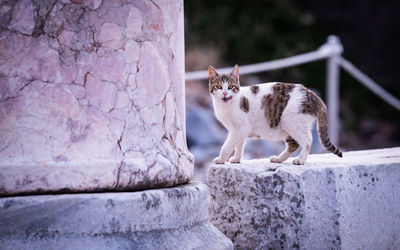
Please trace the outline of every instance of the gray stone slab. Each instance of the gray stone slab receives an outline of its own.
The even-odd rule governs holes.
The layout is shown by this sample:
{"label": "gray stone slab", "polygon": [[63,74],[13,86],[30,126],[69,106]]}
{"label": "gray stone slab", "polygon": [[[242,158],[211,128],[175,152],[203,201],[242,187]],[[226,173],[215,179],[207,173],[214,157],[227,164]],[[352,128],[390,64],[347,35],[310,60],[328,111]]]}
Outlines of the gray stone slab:
{"label": "gray stone slab", "polygon": [[0,249],[232,249],[232,242],[212,225],[208,220],[209,194],[207,186],[198,182],[194,182],[180,187],[150,190],[135,192],[51,195],[13,197],[0,199]]}
{"label": "gray stone slab", "polygon": [[400,245],[400,148],[347,152],[342,159],[331,154],[311,155],[304,166],[291,165],[291,160],[281,164],[270,163],[268,159],[244,161],[240,164],[211,165],[207,178],[211,196],[210,221],[233,241],[235,248],[244,249],[364,249],[397,249]]}

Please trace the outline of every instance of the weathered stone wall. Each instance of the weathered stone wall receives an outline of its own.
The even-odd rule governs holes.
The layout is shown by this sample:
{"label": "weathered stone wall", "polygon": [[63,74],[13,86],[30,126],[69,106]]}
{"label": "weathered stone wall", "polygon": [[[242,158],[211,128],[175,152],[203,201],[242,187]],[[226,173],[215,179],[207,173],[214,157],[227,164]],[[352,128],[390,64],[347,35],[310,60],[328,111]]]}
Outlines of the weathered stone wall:
{"label": "weathered stone wall", "polygon": [[188,182],[192,176],[193,160],[187,149],[185,140],[184,83],[184,52],[183,1],[152,1],[52,0],[46,1],[21,0],[17,1],[2,1],[0,7],[0,195],[9,195],[28,192],[116,190],[131,190],[174,185]]}
{"label": "weathered stone wall", "polygon": [[208,173],[208,182],[211,198],[210,221],[233,241],[236,248],[243,249],[397,249],[400,243],[400,147],[390,149],[348,152],[341,159],[331,154],[311,155],[304,166],[294,166],[290,160],[281,164],[269,163],[268,159],[245,161],[239,164],[212,165]]}

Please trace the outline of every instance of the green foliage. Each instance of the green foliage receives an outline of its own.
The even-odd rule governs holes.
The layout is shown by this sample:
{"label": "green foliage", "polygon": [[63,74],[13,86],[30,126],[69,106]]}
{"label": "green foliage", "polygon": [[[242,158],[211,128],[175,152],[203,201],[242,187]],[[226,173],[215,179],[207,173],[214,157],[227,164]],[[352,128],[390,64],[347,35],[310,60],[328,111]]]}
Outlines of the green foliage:
{"label": "green foliage", "polygon": [[[222,65],[214,65],[218,67],[247,64],[278,59],[315,50],[324,43],[326,38],[321,36],[317,31],[312,15],[300,11],[290,0],[230,1],[226,0],[218,1],[207,0],[203,1],[186,0],[185,5],[185,28],[186,49],[190,50],[197,47],[208,47],[217,49],[222,57]],[[325,62],[317,62],[301,66],[257,74],[264,81],[282,81],[298,83],[304,83],[309,87],[316,88],[323,94],[325,90]]]}
{"label": "green foliage", "polygon": [[243,64],[276,59],[316,49],[322,43],[316,37],[313,27],[313,21],[310,15],[302,14],[289,0],[231,1],[226,0],[218,1],[210,1],[212,0],[198,1],[191,0],[185,1],[186,29],[186,44],[188,49],[197,46],[206,46],[217,47],[221,52],[225,60],[238,63]]}

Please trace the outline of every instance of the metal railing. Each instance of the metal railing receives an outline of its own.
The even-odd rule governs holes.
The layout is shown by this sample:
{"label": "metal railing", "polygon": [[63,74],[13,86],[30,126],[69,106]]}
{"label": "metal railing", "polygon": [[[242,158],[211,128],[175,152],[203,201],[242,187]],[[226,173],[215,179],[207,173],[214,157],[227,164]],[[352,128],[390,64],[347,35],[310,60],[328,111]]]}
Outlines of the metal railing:
{"label": "metal railing", "polygon": [[[339,134],[339,94],[340,72],[340,66],[374,93],[400,111],[400,101],[385,90],[370,78],[341,56],[343,49],[340,39],[336,36],[330,35],[325,43],[319,49],[315,51],[294,56],[287,58],[266,62],[259,63],[240,66],[240,75],[250,74],[290,67],[315,61],[325,59],[327,60],[326,93],[327,98],[326,102],[328,109],[328,119],[329,133],[331,140],[334,144],[338,144]],[[187,72],[185,75],[185,80],[195,80],[208,79],[208,74],[206,70],[201,71]],[[224,75],[231,72],[232,68],[221,68],[216,70]]]}

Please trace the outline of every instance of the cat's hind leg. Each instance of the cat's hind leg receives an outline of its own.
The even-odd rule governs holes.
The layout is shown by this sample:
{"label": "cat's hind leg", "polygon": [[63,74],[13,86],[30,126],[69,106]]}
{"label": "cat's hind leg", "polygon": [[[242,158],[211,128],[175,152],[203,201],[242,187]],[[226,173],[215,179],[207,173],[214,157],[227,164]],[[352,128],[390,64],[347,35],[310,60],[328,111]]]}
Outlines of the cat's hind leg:
{"label": "cat's hind leg", "polygon": [[298,157],[293,160],[293,164],[298,165],[303,165],[306,161],[310,151],[312,142],[312,137],[311,130],[316,117],[306,114],[299,114],[293,111],[296,109],[291,109],[292,112],[284,113],[282,116],[282,127],[286,134],[288,135],[296,141],[301,149]]}
{"label": "cat's hind leg", "polygon": [[299,145],[296,140],[295,140],[290,136],[288,136],[285,141],[286,143],[286,148],[278,157],[274,156],[270,158],[270,162],[275,163],[280,163],[286,160],[296,151],[299,146]]}
{"label": "cat's hind leg", "polygon": [[230,163],[240,163],[242,155],[243,155],[243,152],[246,139],[244,139],[235,147],[235,151],[234,156],[232,156],[229,160]]}
{"label": "cat's hind leg", "polygon": [[297,141],[301,149],[299,155],[296,159],[293,160],[293,164],[298,165],[303,165],[306,161],[310,151],[312,142],[312,136],[310,131],[305,132],[304,130],[303,133],[299,133],[291,134],[291,135],[295,141]]}

